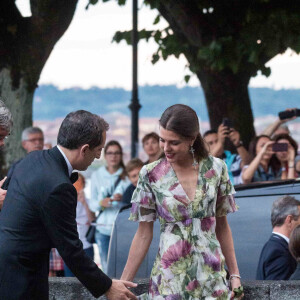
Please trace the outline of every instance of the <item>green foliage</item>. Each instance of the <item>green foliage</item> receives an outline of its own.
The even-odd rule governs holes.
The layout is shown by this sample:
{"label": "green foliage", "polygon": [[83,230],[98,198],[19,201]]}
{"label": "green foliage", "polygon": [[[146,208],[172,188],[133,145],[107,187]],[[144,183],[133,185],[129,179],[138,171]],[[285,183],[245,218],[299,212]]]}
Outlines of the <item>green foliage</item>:
{"label": "green foliage", "polygon": [[[282,53],[289,47],[298,53],[300,52],[300,6],[286,1],[255,0],[245,0],[241,1],[229,0],[192,0],[188,1],[156,0],[144,0],[144,4],[148,5],[151,9],[156,9],[159,13],[153,21],[154,25],[158,24],[163,16],[170,25],[164,29],[151,31],[144,29],[139,32],[139,38],[148,41],[152,39],[157,43],[157,49],[152,58],[154,64],[160,59],[166,60],[171,54],[178,58],[183,53],[190,63],[190,70],[195,73],[204,67],[216,71],[221,71],[228,68],[235,74],[247,69],[253,77],[259,71],[266,76],[270,76],[270,69],[265,66],[266,62],[279,53]],[[131,31],[118,31],[112,40],[119,43],[124,40],[131,45]],[[127,0],[116,0],[119,5],[124,5]],[[96,4],[99,0],[89,0],[89,4]],[[110,0],[101,0],[105,2]],[[189,79],[188,75],[185,80]]]}

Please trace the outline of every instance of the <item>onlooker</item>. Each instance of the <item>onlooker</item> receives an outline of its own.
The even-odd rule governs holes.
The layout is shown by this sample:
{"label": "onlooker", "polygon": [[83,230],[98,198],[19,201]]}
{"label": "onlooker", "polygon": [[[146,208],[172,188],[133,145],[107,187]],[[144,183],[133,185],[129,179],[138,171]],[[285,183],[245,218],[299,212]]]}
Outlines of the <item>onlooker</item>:
{"label": "onlooker", "polygon": [[[5,105],[4,103],[0,98],[0,148],[3,148],[5,139],[9,136],[13,122],[11,113]],[[3,184],[6,179],[6,177],[0,181],[0,213],[2,208],[6,194],[7,190],[1,188]]]}
{"label": "onlooker", "polygon": [[249,149],[250,156],[253,158],[250,164],[245,166],[242,171],[242,179],[243,183],[257,182],[262,181],[268,181],[276,179],[280,171],[280,163],[274,154],[272,150],[272,144],[275,144],[271,140],[269,136],[261,135],[256,137],[250,142]]}
{"label": "onlooker", "polygon": [[295,270],[296,266],[296,262],[289,251],[288,245],[289,243],[289,238],[293,229],[300,224],[300,202],[293,197],[289,196],[285,196],[276,200],[273,204],[272,208],[271,219],[273,230],[272,234],[268,242],[264,246],[261,253],[258,265],[256,279],[259,280],[287,280]]}
{"label": "onlooker", "polygon": [[139,173],[142,168],[144,164],[140,159],[136,158],[134,158],[128,162],[126,166],[126,170],[128,177],[131,182],[131,183],[127,188],[124,193],[122,197],[122,202],[125,204],[130,204],[133,193],[137,185],[139,177]]}
{"label": "onlooker", "polygon": [[96,242],[99,248],[102,270],[106,273],[107,265],[107,260],[110,238],[114,221],[121,206],[122,206],[121,201],[122,195],[129,184],[129,181],[126,177],[125,167],[122,159],[123,155],[122,148],[118,142],[113,140],[107,143],[104,149],[104,154],[107,165],[100,168],[92,174],[91,181],[91,200],[89,203],[90,208],[94,213],[98,212],[102,214],[97,219],[96,234],[95,236]]}
{"label": "onlooker", "polygon": [[148,160],[144,163],[147,164],[157,160],[160,156],[161,155],[161,151],[159,145],[159,137],[157,133],[153,132],[150,133],[145,135],[142,140],[143,147],[148,157]]}
{"label": "onlooker", "polygon": [[[204,140],[208,146],[208,149],[211,155],[220,158],[224,160],[227,166],[231,182],[236,185],[242,183],[241,178],[241,171],[244,165],[248,164],[250,161],[250,157],[248,152],[241,141],[239,132],[232,128],[230,129],[222,124],[218,127],[218,131],[212,130],[206,131],[203,136]],[[227,137],[230,140],[236,148],[238,154],[231,153],[230,151],[224,149],[224,144]]]}
{"label": "onlooker", "polygon": [[279,134],[281,135],[276,135],[273,139],[274,142],[281,144],[287,144],[288,146],[287,151],[282,151],[276,152],[276,156],[279,161],[280,161],[281,167],[281,171],[279,175],[281,179],[293,179],[298,177],[298,175],[295,169],[295,158],[297,154],[298,149],[298,145],[297,143],[290,135],[286,134]]}
{"label": "onlooker", "polygon": [[297,262],[297,266],[295,272],[293,273],[289,279],[290,280],[300,280],[300,225],[297,225],[299,226],[295,227],[291,234],[290,239],[289,245],[289,249],[294,258],[295,258]]}
{"label": "onlooker", "polygon": [[[84,191],[85,183],[85,179],[82,174],[78,173],[78,180],[73,184],[76,189],[77,193],[77,201],[76,214],[77,230],[79,235],[79,239],[83,242],[83,249],[86,254],[92,259],[94,259],[94,254],[93,245],[87,241],[85,236],[89,227],[91,223],[95,218],[95,214],[90,211]],[[65,263],[64,265],[64,273],[66,277],[74,277],[74,275]]]}
{"label": "onlooker", "polygon": [[22,133],[22,147],[27,151],[25,152],[29,153],[36,150],[43,150],[44,144],[44,136],[43,132],[40,128],[36,127],[27,127],[29,128],[25,128]]}
{"label": "onlooker", "polygon": [[[40,128],[36,127],[28,127],[23,130],[22,135],[22,146],[26,152],[27,154],[33,151],[38,150],[43,150],[44,142],[44,137],[43,132]],[[14,171],[16,167],[21,161],[23,157],[12,164],[7,174],[7,179],[4,185],[5,188],[7,189],[9,182]]]}

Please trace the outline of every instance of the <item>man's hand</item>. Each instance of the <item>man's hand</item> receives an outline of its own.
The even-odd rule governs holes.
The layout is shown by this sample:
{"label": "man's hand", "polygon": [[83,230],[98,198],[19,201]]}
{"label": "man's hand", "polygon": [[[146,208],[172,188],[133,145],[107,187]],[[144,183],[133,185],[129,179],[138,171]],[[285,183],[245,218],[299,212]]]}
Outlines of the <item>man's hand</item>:
{"label": "man's hand", "polygon": [[231,131],[230,129],[229,138],[231,142],[232,142],[235,147],[239,146],[240,144],[240,136],[239,132],[234,129],[232,129]]}
{"label": "man's hand", "polygon": [[4,200],[6,196],[7,191],[2,189],[3,188],[1,188],[3,184],[7,177],[6,177],[0,181],[0,210],[1,210],[3,206]]}
{"label": "man's hand", "polygon": [[129,281],[119,280],[112,279],[112,284],[110,288],[106,293],[106,297],[110,300],[125,300],[130,299],[137,300],[137,298],[133,293],[129,291],[127,287],[135,287],[138,285]]}
{"label": "man's hand", "polygon": [[225,138],[228,137],[229,131],[228,127],[223,125],[224,124],[220,124],[218,128],[218,142],[221,142],[224,146],[225,140]]}

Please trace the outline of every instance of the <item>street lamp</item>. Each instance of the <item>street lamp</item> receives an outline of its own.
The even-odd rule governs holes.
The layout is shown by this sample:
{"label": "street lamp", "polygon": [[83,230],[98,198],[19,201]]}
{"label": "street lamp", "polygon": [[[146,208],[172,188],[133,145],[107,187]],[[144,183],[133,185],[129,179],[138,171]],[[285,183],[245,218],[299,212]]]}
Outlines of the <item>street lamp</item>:
{"label": "street lamp", "polygon": [[129,107],[131,111],[131,158],[134,158],[138,156],[138,138],[139,128],[138,119],[139,121],[138,115],[141,105],[139,104],[138,93],[137,71],[138,63],[137,57],[138,51],[138,31],[137,27],[138,15],[138,5],[137,0],[133,0],[133,8],[132,12],[133,20],[132,41],[133,57],[132,67],[133,65],[132,74],[132,96],[131,103]]}

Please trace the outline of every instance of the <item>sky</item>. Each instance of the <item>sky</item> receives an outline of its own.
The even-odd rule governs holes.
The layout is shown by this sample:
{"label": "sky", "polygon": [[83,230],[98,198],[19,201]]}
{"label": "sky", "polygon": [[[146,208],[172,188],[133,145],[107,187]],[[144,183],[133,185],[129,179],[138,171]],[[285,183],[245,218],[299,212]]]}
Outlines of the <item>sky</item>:
{"label": "sky", "polygon": [[[58,41],[45,66],[40,77],[39,84],[53,84],[62,89],[73,87],[89,88],[93,86],[104,88],[120,87],[130,91],[132,84],[132,49],[124,42],[117,44],[112,42],[112,37],[117,30],[130,30],[132,26],[131,8],[132,0],[125,6],[119,7],[115,0],[104,3],[100,0],[98,4],[85,9],[88,0],[79,0],[75,15],[70,26],[62,38]],[[156,49],[155,43],[140,41],[138,59],[139,63],[138,78],[139,85],[167,85],[174,84],[180,87],[185,86],[184,76],[190,73],[186,66],[187,62],[183,55],[178,59],[171,57],[165,61],[161,60],[153,66],[151,58]],[[285,54],[277,56],[267,63],[272,72],[270,77],[259,75],[251,79],[250,86],[255,87],[268,87],[276,89],[300,88],[300,56],[289,50]],[[158,12],[152,11],[139,0],[139,29],[163,28],[168,24],[163,20],[155,27],[152,23]],[[23,16],[31,16],[29,0],[16,0],[17,5]],[[193,75],[188,85],[193,86],[199,86],[199,80]]]}

